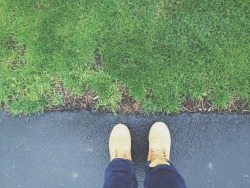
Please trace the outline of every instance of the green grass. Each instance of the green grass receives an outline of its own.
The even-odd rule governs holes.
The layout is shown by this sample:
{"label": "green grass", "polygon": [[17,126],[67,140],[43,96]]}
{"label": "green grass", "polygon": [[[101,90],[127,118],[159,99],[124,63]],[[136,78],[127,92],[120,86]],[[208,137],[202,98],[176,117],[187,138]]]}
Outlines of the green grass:
{"label": "green grass", "polygon": [[[14,114],[23,113],[29,114],[42,111],[50,106],[63,104],[63,97],[56,87],[58,84],[74,95],[83,95],[85,91],[90,90],[99,96],[96,107],[101,106],[115,112],[121,99],[120,85],[127,86],[129,94],[148,112],[175,112],[179,110],[187,97],[200,100],[203,96],[207,96],[214,106],[223,109],[235,99],[242,99],[249,104],[250,94],[250,66],[249,61],[250,43],[249,32],[250,28],[249,15],[250,5],[248,0],[229,1],[217,0],[184,0],[149,0],[145,1],[135,0],[131,1],[117,0],[98,1],[84,0],[42,0],[38,1],[30,0],[21,1],[13,0],[0,0],[0,102]],[[97,52],[102,56],[102,66],[96,66],[95,57]]]}

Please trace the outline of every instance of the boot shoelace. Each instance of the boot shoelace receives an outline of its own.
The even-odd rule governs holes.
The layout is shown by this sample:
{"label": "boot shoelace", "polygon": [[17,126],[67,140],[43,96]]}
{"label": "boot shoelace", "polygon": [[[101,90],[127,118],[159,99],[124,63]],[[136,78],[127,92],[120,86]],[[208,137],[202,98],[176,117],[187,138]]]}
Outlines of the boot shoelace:
{"label": "boot shoelace", "polygon": [[118,152],[118,150],[113,150],[115,157],[115,158],[119,158],[130,159],[129,155],[129,151]]}
{"label": "boot shoelace", "polygon": [[149,166],[152,167],[154,167],[160,164],[166,164],[170,165],[169,164],[167,161],[170,159],[167,159],[167,155],[166,150],[159,150],[150,148],[149,151],[149,155],[148,160],[151,162]]}

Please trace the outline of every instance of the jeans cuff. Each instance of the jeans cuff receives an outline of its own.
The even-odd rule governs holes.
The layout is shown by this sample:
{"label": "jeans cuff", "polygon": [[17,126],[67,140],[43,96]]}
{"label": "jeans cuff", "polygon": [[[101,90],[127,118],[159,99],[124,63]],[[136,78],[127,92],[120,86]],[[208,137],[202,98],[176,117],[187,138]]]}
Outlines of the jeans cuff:
{"label": "jeans cuff", "polygon": [[170,170],[174,171],[178,173],[178,172],[171,161],[170,160],[166,162],[170,163],[168,164],[170,165],[165,164],[161,164],[156,166],[157,167],[149,167],[149,166],[151,162],[149,161],[146,162],[144,166],[144,169],[146,173],[155,168],[166,168]]}

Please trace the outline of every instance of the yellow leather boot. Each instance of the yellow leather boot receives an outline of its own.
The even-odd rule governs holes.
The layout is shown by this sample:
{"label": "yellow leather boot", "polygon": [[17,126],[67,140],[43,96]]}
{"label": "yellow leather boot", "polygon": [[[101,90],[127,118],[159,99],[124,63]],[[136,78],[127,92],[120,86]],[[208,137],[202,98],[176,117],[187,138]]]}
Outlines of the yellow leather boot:
{"label": "yellow leather boot", "polygon": [[117,124],[113,129],[110,135],[109,142],[109,148],[111,162],[114,158],[121,158],[131,160],[131,137],[129,129],[125,125],[121,124]]}
{"label": "yellow leather boot", "polygon": [[149,137],[149,146],[148,161],[150,161],[151,162],[149,166],[152,167],[154,167],[161,164],[165,164],[170,165],[168,162],[170,158],[171,136],[170,138],[170,135],[169,130],[167,126],[167,125],[162,122],[157,122],[153,124],[150,130]]}

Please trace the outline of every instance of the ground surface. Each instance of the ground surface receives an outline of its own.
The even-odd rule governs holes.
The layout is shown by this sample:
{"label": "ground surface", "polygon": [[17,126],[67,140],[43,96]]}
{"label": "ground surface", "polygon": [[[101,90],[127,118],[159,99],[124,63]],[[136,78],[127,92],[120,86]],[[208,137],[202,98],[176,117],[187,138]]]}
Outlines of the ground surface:
{"label": "ground surface", "polygon": [[110,111],[136,112],[141,109],[148,112],[209,111],[221,110],[243,112],[250,111],[249,79],[250,72],[249,59],[250,44],[249,0],[199,0],[112,0],[100,1],[78,0],[41,0],[37,1],[27,0],[21,4],[19,0],[0,0],[0,107],[3,106],[14,114],[41,112],[45,109],[66,108],[85,108],[89,106],[96,108],[108,109]]}
{"label": "ground surface", "polygon": [[156,116],[144,117],[142,116],[102,114],[93,112],[83,112],[79,113],[65,112],[61,113],[57,112],[33,116],[12,117],[4,111],[0,111],[0,177],[1,187],[8,188],[20,187],[53,188],[62,187],[83,188],[97,188],[102,187],[103,181],[103,172],[109,161],[108,144],[108,138],[113,126],[117,123],[122,123],[127,124],[131,131],[133,147],[132,148],[133,156],[137,169],[137,176],[141,186],[144,174],[142,167],[146,159],[147,151],[147,135],[151,124],[156,121],[163,121],[168,124],[172,135],[172,147],[171,158],[186,181],[188,187],[193,188],[224,188],[228,187],[233,188],[246,188],[250,187],[250,117],[236,114],[182,114],[171,116]]}

